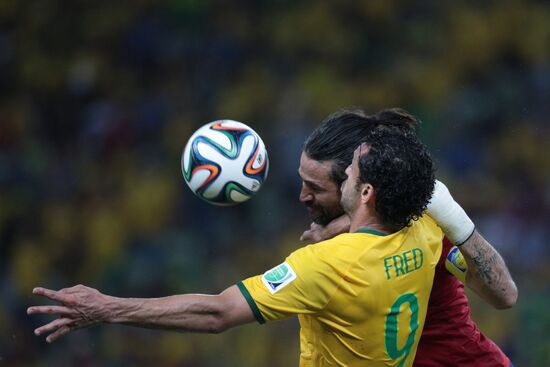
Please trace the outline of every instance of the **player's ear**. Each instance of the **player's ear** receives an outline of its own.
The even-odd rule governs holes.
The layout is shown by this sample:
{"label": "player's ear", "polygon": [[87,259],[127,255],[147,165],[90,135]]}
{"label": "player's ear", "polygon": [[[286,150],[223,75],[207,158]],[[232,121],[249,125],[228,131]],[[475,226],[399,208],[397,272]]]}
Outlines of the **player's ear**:
{"label": "player's ear", "polygon": [[367,183],[362,185],[361,192],[361,202],[364,204],[370,203],[374,201],[375,197],[375,193],[374,188],[371,184]]}

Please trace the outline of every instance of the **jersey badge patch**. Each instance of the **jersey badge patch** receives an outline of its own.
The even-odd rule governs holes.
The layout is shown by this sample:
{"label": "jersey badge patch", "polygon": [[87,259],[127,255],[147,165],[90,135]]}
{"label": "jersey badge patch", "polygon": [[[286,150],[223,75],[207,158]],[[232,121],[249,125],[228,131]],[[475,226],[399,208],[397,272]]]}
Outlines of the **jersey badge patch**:
{"label": "jersey badge patch", "polygon": [[286,262],[285,262],[271,269],[264,273],[261,279],[264,284],[272,294],[277,292],[297,278],[296,274],[290,265]]}
{"label": "jersey badge patch", "polygon": [[445,268],[452,274],[461,281],[465,284],[466,278],[466,274],[468,267],[466,261],[461,253],[457,247],[453,247],[447,256],[445,263]]}
{"label": "jersey badge patch", "polygon": [[448,261],[452,264],[459,270],[463,272],[467,272],[467,265],[465,260],[457,247],[453,247],[447,256]]}

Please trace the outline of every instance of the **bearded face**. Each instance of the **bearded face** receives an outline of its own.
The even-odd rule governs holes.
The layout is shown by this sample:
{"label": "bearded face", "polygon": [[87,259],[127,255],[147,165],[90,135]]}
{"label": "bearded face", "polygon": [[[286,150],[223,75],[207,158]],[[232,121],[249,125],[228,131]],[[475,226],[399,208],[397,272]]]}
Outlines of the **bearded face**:
{"label": "bearded face", "polygon": [[300,161],[299,174],[302,180],[302,186],[300,194],[300,200],[306,207],[312,221],[323,226],[344,213],[340,204],[341,194],[340,188],[332,178],[331,174],[333,162],[329,161],[320,162],[310,158],[303,151]]}

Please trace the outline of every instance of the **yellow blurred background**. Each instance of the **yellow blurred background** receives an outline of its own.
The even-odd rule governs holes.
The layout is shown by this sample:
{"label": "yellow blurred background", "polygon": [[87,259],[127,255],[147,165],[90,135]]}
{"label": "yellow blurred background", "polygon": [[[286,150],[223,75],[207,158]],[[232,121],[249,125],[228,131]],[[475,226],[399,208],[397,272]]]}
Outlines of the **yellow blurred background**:
{"label": "yellow blurred background", "polygon": [[[151,297],[188,292],[214,293],[250,275],[266,271],[300,245],[299,236],[309,225],[306,210],[297,202],[300,182],[296,171],[302,142],[326,115],[342,107],[360,107],[371,113],[386,107],[403,106],[423,120],[419,133],[438,161],[438,174],[474,219],[479,229],[503,255],[519,287],[519,303],[511,310],[497,311],[470,295],[474,318],[484,333],[494,339],[518,366],[550,366],[550,248],[547,244],[550,230],[550,125],[550,6],[548,1],[451,2],[431,1],[240,1],[158,0],[118,1],[4,0],[0,2],[0,366],[285,366],[298,365],[298,322],[290,320],[268,326],[248,325],[221,335],[193,335],[108,326],[78,332],[50,346],[33,335],[33,329],[48,319],[25,315],[26,307],[41,301],[31,296],[33,286],[60,288],[82,283],[118,296]],[[251,125],[262,137],[270,153],[271,173],[261,192],[249,202],[230,208],[212,207],[193,196],[184,183],[179,167],[181,151],[192,132],[207,122],[224,118],[234,119]]]}

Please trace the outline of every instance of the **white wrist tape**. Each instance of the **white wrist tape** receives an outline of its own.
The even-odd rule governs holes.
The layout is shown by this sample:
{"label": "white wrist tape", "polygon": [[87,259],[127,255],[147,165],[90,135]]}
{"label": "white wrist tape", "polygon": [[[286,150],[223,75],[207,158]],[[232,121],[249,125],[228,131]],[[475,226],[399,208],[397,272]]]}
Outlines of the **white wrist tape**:
{"label": "white wrist tape", "polygon": [[441,182],[436,180],[434,191],[426,212],[435,220],[452,243],[458,246],[465,242],[473,233],[475,228],[474,224],[462,208],[452,197],[446,186]]}

